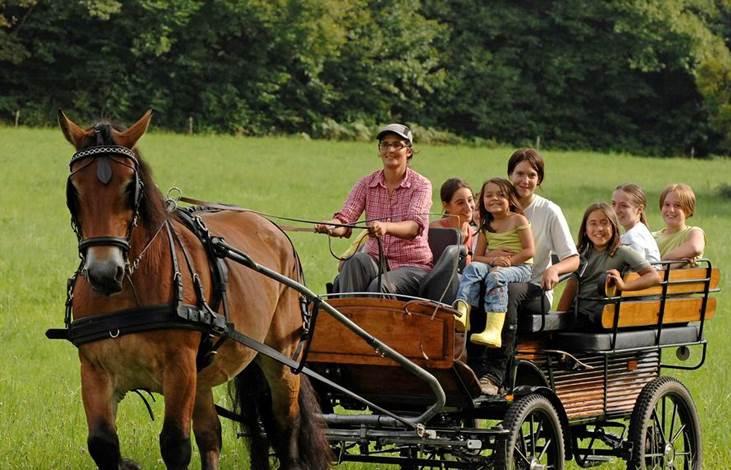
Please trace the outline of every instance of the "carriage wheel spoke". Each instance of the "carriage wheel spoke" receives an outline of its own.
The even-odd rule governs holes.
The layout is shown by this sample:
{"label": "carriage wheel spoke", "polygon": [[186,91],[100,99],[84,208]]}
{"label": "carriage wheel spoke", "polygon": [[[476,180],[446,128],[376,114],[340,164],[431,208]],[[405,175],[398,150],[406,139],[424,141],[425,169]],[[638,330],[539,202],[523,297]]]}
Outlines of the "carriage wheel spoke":
{"label": "carriage wheel spoke", "polygon": [[673,409],[670,427],[668,435],[671,436],[670,441],[671,442],[675,441],[674,440],[673,435],[674,437],[674,433],[673,433],[676,417],[678,414],[678,404],[674,402],[673,403]]}
{"label": "carriage wheel spoke", "polygon": [[520,438],[516,443],[514,447],[516,453],[520,458],[524,464],[530,464],[530,460],[528,457],[528,449],[527,444],[528,436],[521,431]]}
{"label": "carriage wheel spoke", "polygon": [[674,435],[671,435],[670,443],[674,443],[680,435],[681,434],[683,434],[685,438],[685,432],[686,426],[684,425],[682,425]]}
{"label": "carriage wheel spoke", "polygon": [[540,461],[544,456],[550,446],[552,442],[552,438],[548,438],[545,443],[540,453],[541,454],[537,456],[537,460]]}
{"label": "carriage wheel spoke", "polygon": [[[530,464],[530,460],[527,457],[524,449],[519,448],[518,444],[515,447],[515,451],[516,453],[524,463],[529,464]],[[524,443],[523,441],[521,447],[525,447]]]}
{"label": "carriage wheel spoke", "polygon": [[667,417],[666,410],[667,397],[666,396],[662,396],[660,404],[661,410],[661,419],[662,429],[665,429],[666,417]]}
{"label": "carriage wheel spoke", "polygon": [[530,418],[530,434],[531,452],[530,456],[534,456],[536,452],[535,427],[534,415],[535,414],[531,413]]}
{"label": "carriage wheel spoke", "polygon": [[654,430],[655,428],[655,434],[659,434],[659,436],[661,440],[661,444],[663,444],[667,441],[664,435],[664,431],[661,424],[658,416],[656,410],[654,410],[652,414],[652,418],[655,423]]}

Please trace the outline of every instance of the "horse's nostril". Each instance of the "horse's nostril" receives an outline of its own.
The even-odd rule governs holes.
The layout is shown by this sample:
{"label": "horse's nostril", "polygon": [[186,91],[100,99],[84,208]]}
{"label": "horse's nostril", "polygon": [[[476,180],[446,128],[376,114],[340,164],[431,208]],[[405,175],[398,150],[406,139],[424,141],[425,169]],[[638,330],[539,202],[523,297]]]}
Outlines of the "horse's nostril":
{"label": "horse's nostril", "polygon": [[115,280],[121,283],[124,275],[124,267],[117,267],[116,272]]}

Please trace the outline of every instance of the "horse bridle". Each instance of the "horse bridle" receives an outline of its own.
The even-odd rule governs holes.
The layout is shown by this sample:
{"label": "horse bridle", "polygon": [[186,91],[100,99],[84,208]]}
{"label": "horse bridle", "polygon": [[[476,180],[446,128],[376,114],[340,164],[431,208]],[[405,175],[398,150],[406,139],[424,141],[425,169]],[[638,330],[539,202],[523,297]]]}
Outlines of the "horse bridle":
{"label": "horse bridle", "polygon": [[[72,157],[69,163],[70,174],[67,179],[67,203],[71,216],[71,225],[77,236],[79,255],[84,259],[87,248],[94,246],[115,246],[122,249],[126,260],[130,249],[130,241],[132,229],[136,226],[139,215],[143,194],[144,185],[139,173],[140,166],[135,152],[127,147],[116,145],[103,145],[103,134],[109,129],[98,125],[95,129],[97,140],[97,145],[78,151]],[[112,176],[110,160],[126,166],[133,170],[134,188],[131,200],[133,215],[128,223],[125,237],[109,236],[103,236],[84,238],[77,218],[73,187],[71,179],[74,175],[91,164],[94,160],[100,160],[97,169],[97,180],[104,185],[108,184]],[[77,161],[89,159],[88,163],[73,171],[72,167]],[[119,156],[130,162],[120,161],[112,156]]]}

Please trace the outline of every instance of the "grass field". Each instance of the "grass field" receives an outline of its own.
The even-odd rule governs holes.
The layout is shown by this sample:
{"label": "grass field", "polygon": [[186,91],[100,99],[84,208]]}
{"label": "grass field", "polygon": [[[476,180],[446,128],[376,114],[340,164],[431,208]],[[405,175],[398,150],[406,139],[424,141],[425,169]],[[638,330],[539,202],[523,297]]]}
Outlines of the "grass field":
{"label": "grass field", "polygon": [[[0,163],[4,175],[0,192],[0,333],[2,356],[0,372],[0,469],[94,468],[86,449],[86,426],[79,390],[78,361],[74,348],[69,343],[45,340],[45,329],[62,325],[65,282],[77,265],[76,240],[69,226],[64,189],[71,149],[58,130],[0,129]],[[140,143],[145,158],[152,167],[160,188],[179,187],[186,196],[232,203],[278,215],[314,219],[329,217],[341,204],[355,180],[380,166],[374,143],[347,143],[278,138],[195,137],[152,133]],[[708,236],[707,256],[723,270],[731,268],[731,201],[718,195],[717,188],[731,177],[731,161],[724,159],[709,161],[681,159],[666,160],[582,152],[545,152],[548,170],[542,193],[563,207],[574,235],[585,207],[593,201],[609,199],[616,184],[632,181],[644,186],[651,202],[650,226],[659,227],[661,220],[655,203],[664,184],[683,181],[692,185],[698,197],[698,210],[691,222],[704,228]],[[667,372],[680,378],[690,389],[701,416],[706,469],[727,468],[731,453],[727,438],[731,432],[731,379],[727,371],[731,344],[725,337],[731,326],[730,277],[723,272],[718,314],[705,330],[710,343],[706,365],[696,372]],[[449,176],[463,176],[476,187],[487,177],[504,175],[509,148],[486,149],[442,146],[419,147],[412,166],[435,183],[433,212],[439,212],[438,187]],[[144,468],[162,468],[158,447],[162,399],[152,405],[158,420],[151,422],[141,401],[132,394],[120,404],[118,423],[123,454],[141,463]],[[303,261],[309,286],[317,292],[324,292],[324,283],[334,275],[336,262],[329,256],[326,237],[298,232],[292,236]],[[223,468],[246,468],[245,450],[231,423],[224,422]],[[191,468],[201,468],[196,452]],[[345,247],[345,241],[338,241],[335,250]],[[624,468],[619,463],[601,468]]]}

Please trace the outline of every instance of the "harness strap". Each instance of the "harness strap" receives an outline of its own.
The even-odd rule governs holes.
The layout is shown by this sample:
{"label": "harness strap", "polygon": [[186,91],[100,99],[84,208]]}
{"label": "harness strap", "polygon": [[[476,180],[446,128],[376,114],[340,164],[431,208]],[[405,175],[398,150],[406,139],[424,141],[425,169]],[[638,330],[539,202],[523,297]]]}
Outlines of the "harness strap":
{"label": "harness strap", "polygon": [[218,334],[223,334],[227,328],[223,319],[195,306],[182,304],[174,311],[170,305],[164,304],[119,311],[108,315],[102,315],[87,317],[74,321],[66,328],[51,329],[47,330],[46,335],[49,339],[64,339],[69,341],[77,347],[84,344],[108,338],[116,338],[124,335],[154,330],[171,329],[178,329],[197,330],[203,332],[212,331]]}
{"label": "harness strap", "polygon": [[175,240],[180,247],[183,254],[183,258],[186,264],[188,271],[191,275],[194,289],[197,298],[197,302],[200,307],[208,307],[205,298],[204,290],[200,280],[200,277],[192,263],[190,254],[177,233],[174,232]]}
{"label": "harness strap", "polygon": [[[311,340],[314,333],[315,325],[322,301],[319,297],[314,298],[311,302],[307,301],[303,296],[300,299],[301,308],[309,314],[304,315],[303,330],[296,348],[292,356],[299,361],[299,366],[292,371],[296,374],[301,372],[307,360],[311,344]],[[308,310],[308,305],[312,308]]]}
{"label": "harness strap", "polygon": [[[210,244],[210,233],[202,218],[194,213],[192,209],[179,209],[175,212],[179,219],[198,239],[206,250],[208,263],[212,279],[212,295],[211,304],[207,303],[203,286],[200,280],[200,276],[194,271],[188,251],[179,238],[176,240],[182,249],[185,260],[192,275],[199,307],[215,315],[221,305],[223,310],[223,321],[226,322],[228,318],[228,303],[226,293],[228,281],[228,267],[224,260],[214,255]],[[202,370],[211,363],[220,346],[225,342],[227,336],[221,336],[214,342],[212,333],[202,336],[197,359],[198,370]]]}
{"label": "harness strap", "polygon": [[166,222],[166,227],[171,255],[171,260],[173,267],[172,285],[174,286],[175,291],[174,304],[176,309],[182,304],[183,294],[183,285],[182,274],[180,270],[175,247],[175,243],[173,233],[169,221]]}
{"label": "harness strap", "polygon": [[[222,333],[225,326],[227,315],[219,318],[206,301],[199,275],[194,268],[187,249],[178,235],[167,221],[167,228],[170,247],[173,263],[174,279],[178,287],[175,303],[178,315],[186,321],[198,322],[201,315],[206,315],[205,325],[217,325],[206,330],[202,329],[204,333],[201,338],[196,359],[196,366],[199,371],[210,365],[217,350],[225,340],[223,336],[214,344],[213,337]],[[182,308],[183,283],[182,276],[177,258],[176,242],[181,248],[188,270],[191,275],[199,309],[191,311]],[[194,234],[200,239],[200,234],[192,229]]]}
{"label": "harness strap", "polygon": [[202,243],[207,252],[213,280],[212,285],[212,298],[210,304],[211,308],[216,311],[222,306],[224,316],[228,319],[228,304],[226,295],[228,282],[228,274],[229,270],[225,260],[214,255],[210,242],[211,236],[204,222],[198,215],[194,215],[194,208],[178,208],[176,214],[184,225],[195,234]]}
{"label": "harness strap", "polygon": [[73,295],[75,284],[79,274],[82,270],[84,262],[82,258],[77,269],[73,275],[67,280],[67,297],[65,303],[65,309],[64,322],[65,328],[69,326],[72,320],[72,311]]}

